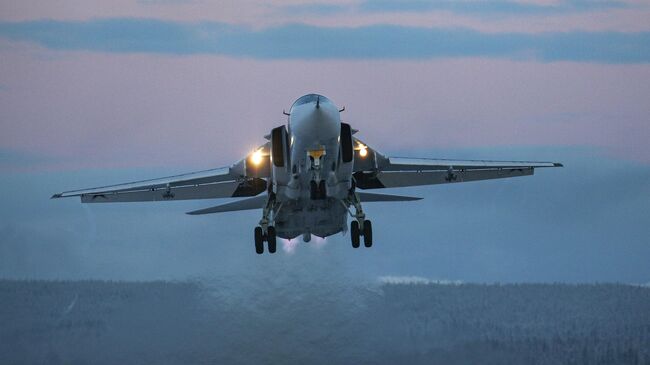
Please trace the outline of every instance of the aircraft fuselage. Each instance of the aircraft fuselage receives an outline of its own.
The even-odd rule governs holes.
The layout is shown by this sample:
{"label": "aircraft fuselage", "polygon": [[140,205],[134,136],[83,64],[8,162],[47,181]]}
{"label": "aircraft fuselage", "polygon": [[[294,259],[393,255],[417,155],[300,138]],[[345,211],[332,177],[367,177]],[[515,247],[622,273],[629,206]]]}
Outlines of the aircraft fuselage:
{"label": "aircraft fuselage", "polygon": [[347,226],[347,210],[339,201],[346,197],[351,186],[352,168],[345,168],[340,159],[340,139],[341,123],[339,108],[326,97],[315,94],[309,94],[298,99],[290,109],[288,128],[290,158],[289,179],[285,187],[275,179],[276,200],[282,203],[274,211],[274,218],[277,235],[284,238],[292,238],[302,235],[307,239],[311,234],[324,237],[343,231]]}

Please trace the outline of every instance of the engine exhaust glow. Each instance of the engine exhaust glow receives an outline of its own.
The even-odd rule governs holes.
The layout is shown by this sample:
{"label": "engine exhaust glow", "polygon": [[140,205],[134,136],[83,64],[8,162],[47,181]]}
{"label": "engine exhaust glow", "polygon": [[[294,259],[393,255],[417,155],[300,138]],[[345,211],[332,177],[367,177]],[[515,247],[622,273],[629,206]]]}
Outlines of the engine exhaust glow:
{"label": "engine exhaust glow", "polygon": [[299,244],[310,245],[318,249],[321,248],[327,244],[327,239],[316,236],[312,236],[310,243],[306,243],[299,237],[291,239],[284,239],[278,238],[279,242],[281,242],[283,251],[288,254],[294,254]]}

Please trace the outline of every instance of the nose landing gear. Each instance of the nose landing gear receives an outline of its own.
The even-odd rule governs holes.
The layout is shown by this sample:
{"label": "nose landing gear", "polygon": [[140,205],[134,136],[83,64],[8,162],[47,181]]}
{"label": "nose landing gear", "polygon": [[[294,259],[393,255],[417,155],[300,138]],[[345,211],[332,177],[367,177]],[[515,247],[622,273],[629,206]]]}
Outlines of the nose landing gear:
{"label": "nose landing gear", "polygon": [[312,172],[312,177],[310,183],[310,196],[311,200],[323,200],[327,198],[326,183],[321,177],[321,174],[323,158],[326,154],[325,146],[318,149],[310,150],[307,153],[310,163],[310,169]]}
{"label": "nose landing gear", "polygon": [[315,181],[313,180],[311,181],[310,182],[310,196],[311,200],[321,200],[326,199],[327,195],[326,185],[325,180],[320,180],[319,184]]}

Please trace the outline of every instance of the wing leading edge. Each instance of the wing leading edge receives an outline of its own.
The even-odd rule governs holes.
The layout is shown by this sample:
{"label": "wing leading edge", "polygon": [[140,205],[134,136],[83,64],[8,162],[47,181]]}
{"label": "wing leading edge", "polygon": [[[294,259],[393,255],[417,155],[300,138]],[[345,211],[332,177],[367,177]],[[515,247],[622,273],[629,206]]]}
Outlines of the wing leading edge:
{"label": "wing leading edge", "polygon": [[[562,163],[550,162],[527,161],[466,160],[388,157],[369,147],[364,143],[355,138],[355,143],[357,147],[354,164],[355,168],[354,175],[357,187],[364,189],[371,189],[414,186],[465,182],[494,179],[533,175],[535,168],[562,167]],[[361,150],[366,150],[362,155]]]}
{"label": "wing leading edge", "polygon": [[[122,202],[167,201],[195,199],[205,199],[256,196],[267,189],[267,180],[270,176],[270,163],[269,154],[270,142],[256,149],[256,153],[263,155],[261,162],[253,163],[252,153],[232,166],[224,168],[212,169],[160,178],[80,190],[68,191],[52,195],[52,198],[79,197],[83,203]],[[461,160],[393,157],[386,157],[354,137],[355,148],[354,157],[354,176],[358,189],[371,189],[439,184],[475,181],[533,175],[536,168],[563,167],[561,163],[529,161]]]}
{"label": "wing leading edge", "polygon": [[160,178],[79,190],[75,190],[54,194],[51,198],[81,197],[81,203],[132,202],[168,201],[195,199],[205,199],[235,197],[248,197],[257,195],[266,190],[269,171],[268,143],[255,150],[264,157],[255,163],[251,162],[251,154],[229,167],[212,169]]}

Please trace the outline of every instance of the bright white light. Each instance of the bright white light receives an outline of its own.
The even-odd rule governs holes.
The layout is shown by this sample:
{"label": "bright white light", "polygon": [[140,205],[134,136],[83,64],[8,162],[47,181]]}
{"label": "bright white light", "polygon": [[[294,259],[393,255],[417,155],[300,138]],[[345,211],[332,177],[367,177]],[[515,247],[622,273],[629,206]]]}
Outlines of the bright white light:
{"label": "bright white light", "polygon": [[252,154],[251,161],[252,161],[254,165],[258,165],[262,163],[263,155],[262,157],[262,152],[261,150],[257,150]]}
{"label": "bright white light", "polygon": [[366,146],[362,145],[359,149],[359,153],[361,157],[366,157],[368,152]]}

